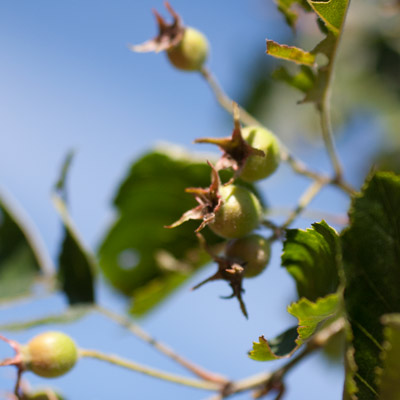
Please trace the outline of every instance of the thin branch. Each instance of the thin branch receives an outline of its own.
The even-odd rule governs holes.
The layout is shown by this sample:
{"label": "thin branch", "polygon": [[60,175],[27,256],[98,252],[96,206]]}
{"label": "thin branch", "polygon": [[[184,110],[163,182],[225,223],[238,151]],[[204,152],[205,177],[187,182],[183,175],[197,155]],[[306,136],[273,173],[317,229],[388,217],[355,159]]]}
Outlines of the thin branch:
{"label": "thin branch", "polygon": [[343,182],[343,169],[336,150],[331,123],[331,113],[330,109],[331,99],[331,92],[334,74],[334,69],[339,45],[343,32],[343,27],[348,9],[347,7],[345,16],[343,18],[342,25],[339,31],[338,36],[334,43],[333,49],[330,55],[328,64],[324,67],[324,73],[326,77],[326,85],[325,85],[321,101],[316,105],[320,114],[322,133],[323,140],[333,166],[335,172],[335,176],[334,180],[337,182]]}
{"label": "thin branch", "polygon": [[[331,179],[324,175],[309,169],[306,164],[296,158],[284,144],[280,141],[281,159],[286,162],[292,167],[293,171],[314,180],[328,180],[328,183],[336,186],[344,191],[351,196],[355,194],[356,190],[342,180],[342,175],[337,175]],[[219,104],[228,112],[233,116],[233,101],[224,91],[210,71],[203,67],[201,74],[213,92]],[[263,124],[261,123],[244,109],[239,106],[240,112],[240,121],[245,125],[250,125],[263,126]],[[327,144],[327,148],[331,145]]]}
{"label": "thin branch", "polygon": [[[330,223],[344,226],[348,224],[349,220],[347,215],[343,214],[337,214],[321,210],[307,208],[302,213],[303,217],[314,221],[319,220],[324,220]],[[280,216],[284,216],[288,217],[292,211],[292,209],[288,207],[272,207],[267,210],[267,217]],[[269,221],[263,221],[263,225],[271,229],[277,228],[277,226]]]}
{"label": "thin branch", "polygon": [[321,123],[322,135],[324,142],[326,148],[334,168],[335,174],[335,181],[341,182],[343,178],[343,169],[337,153],[332,130],[330,112],[330,90],[327,90],[322,102],[320,112]]}
{"label": "thin branch", "polygon": [[315,351],[324,347],[331,338],[338,333],[343,330],[345,322],[344,318],[340,318],[319,332],[308,341],[303,351],[289,360],[289,362],[274,372],[267,372],[251,376],[235,382],[230,385],[229,393],[226,394],[225,397],[241,392],[264,387],[274,380],[282,382],[285,375],[306,357]]}
{"label": "thin branch", "polygon": [[197,376],[204,380],[221,384],[225,384],[229,381],[222,376],[216,374],[206,370],[181,356],[169,347],[161,342],[154,339],[138,325],[134,323],[129,319],[101,306],[95,306],[95,308],[98,312],[127,329],[137,337],[150,345],[160,352],[176,362]]}
{"label": "thin branch", "polygon": [[[217,81],[215,77],[211,73],[209,70],[203,67],[200,72],[212,90],[217,100],[222,107],[231,114],[233,115],[233,100],[229,98]],[[240,112],[240,121],[245,125],[251,125],[262,126],[262,124],[245,110],[239,106]]]}
{"label": "thin branch", "polygon": [[128,369],[134,371],[160,379],[182,385],[210,391],[219,391],[223,385],[213,382],[202,380],[193,379],[182,376],[169,373],[156,369],[113,355],[105,354],[99,351],[94,350],[80,349],[79,353],[81,357],[92,358],[96,359]]}
{"label": "thin branch", "polygon": [[310,203],[316,196],[320,191],[329,181],[319,180],[312,182],[310,186],[306,189],[300,198],[297,206],[291,213],[287,219],[280,227],[281,231],[285,229],[293,223],[294,221],[303,211]]}

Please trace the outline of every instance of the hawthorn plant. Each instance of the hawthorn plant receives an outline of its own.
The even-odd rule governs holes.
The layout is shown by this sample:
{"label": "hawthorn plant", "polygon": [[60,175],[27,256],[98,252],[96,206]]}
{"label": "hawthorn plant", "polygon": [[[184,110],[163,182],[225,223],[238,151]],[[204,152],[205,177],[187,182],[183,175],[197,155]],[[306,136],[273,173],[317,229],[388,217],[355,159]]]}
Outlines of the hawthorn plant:
{"label": "hawthorn plant", "polygon": [[[197,143],[216,144],[220,150],[219,159],[207,160],[188,154],[183,156],[168,149],[149,152],[133,164],[114,201],[118,215],[95,255],[84,246],[68,212],[66,190],[66,180],[72,155],[67,157],[53,192],[53,201],[63,223],[64,233],[56,271],[52,266],[31,229],[7,197],[0,196],[0,297],[11,305],[14,298],[35,296],[32,287],[39,277],[45,291],[62,291],[70,304],[63,314],[1,326],[2,339],[12,347],[16,355],[1,361],[1,366],[16,368],[15,390],[7,396],[16,399],[53,399],[62,397],[50,388],[38,391],[31,389],[24,378],[26,370],[48,379],[66,374],[83,358],[92,358],[178,384],[211,392],[214,399],[228,398],[242,392],[248,392],[258,399],[273,393],[277,400],[285,397],[286,373],[295,367],[301,368],[301,361],[314,352],[323,348],[339,333],[345,334],[346,342],[343,356],[345,367],[344,399],[370,399],[391,400],[400,397],[400,176],[390,171],[381,172],[373,166],[362,187],[352,187],[347,180],[335,146],[331,120],[331,93],[338,50],[346,22],[350,0],[276,0],[277,7],[294,30],[301,14],[311,15],[316,21],[323,39],[308,50],[266,39],[266,53],[287,63],[273,75],[303,93],[302,103],[312,103],[319,116],[321,135],[332,166],[332,175],[315,171],[291,152],[282,140],[242,107],[228,97],[207,67],[209,44],[203,33],[187,25],[169,3],[164,3],[173,21],[168,22],[155,10],[159,35],[145,43],[130,47],[133,52],[164,52],[172,65],[186,73],[199,74],[210,87],[219,103],[232,117],[232,130],[217,137],[195,139]],[[250,317],[244,292],[247,278],[255,279],[265,272],[271,258],[271,243],[282,242],[281,264],[295,281],[298,298],[286,309],[299,323],[272,340],[260,332],[259,338],[249,338],[249,353],[242,355],[260,362],[260,374],[236,380],[205,369],[186,359],[142,330],[132,319],[146,314],[174,292],[198,270],[209,263],[215,264],[215,270],[210,277],[196,285],[194,290],[213,280],[225,280],[240,307],[237,318]],[[64,333],[45,329],[26,344],[17,343],[6,331],[67,322],[86,317],[89,313],[99,313],[125,328],[191,372],[194,378],[174,374],[127,359],[95,350],[85,349]],[[272,176],[282,163],[289,164],[294,173],[309,179],[310,184],[284,222],[278,224],[270,216],[257,183]],[[314,198],[328,186],[344,193],[351,201],[346,225],[340,233],[323,220],[315,222],[306,230],[290,228]],[[96,301],[97,272],[101,273],[114,289],[133,300],[128,316],[119,315]],[[135,250],[141,255],[134,269],[127,270],[120,266],[120,254],[127,250]],[[287,359],[276,371],[269,369],[267,361]]]}

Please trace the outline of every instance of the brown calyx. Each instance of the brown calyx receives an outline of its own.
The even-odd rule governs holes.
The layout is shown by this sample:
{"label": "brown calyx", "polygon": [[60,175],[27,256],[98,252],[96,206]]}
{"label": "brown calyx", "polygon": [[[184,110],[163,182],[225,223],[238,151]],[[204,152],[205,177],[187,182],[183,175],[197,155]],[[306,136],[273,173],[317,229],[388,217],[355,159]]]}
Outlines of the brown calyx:
{"label": "brown calyx", "polygon": [[154,9],[152,10],[156,18],[159,30],[159,34],[154,38],[138,45],[130,46],[131,50],[135,52],[160,52],[171,48],[177,46],[182,39],[185,31],[185,28],[183,24],[182,19],[173,9],[167,0],[165,6],[173,18],[172,23],[167,23],[161,15]]}
{"label": "brown calyx", "polygon": [[[231,136],[223,138],[200,138],[195,140],[195,143],[205,143],[216,144],[221,149],[223,153],[216,165],[217,170],[232,168],[234,172],[234,177],[233,179],[240,175],[240,173],[244,166],[248,157],[254,155],[265,157],[265,153],[261,150],[255,148],[249,145],[243,138],[241,131],[240,119],[239,114],[239,108],[236,102],[233,103],[234,117],[234,128]],[[231,181],[227,182],[231,184]]]}
{"label": "brown calyx", "polygon": [[215,218],[215,214],[221,206],[222,202],[219,192],[220,181],[218,173],[214,166],[209,161],[208,163],[212,170],[212,181],[210,187],[206,188],[188,188],[184,190],[188,193],[192,193],[199,205],[184,213],[180,219],[174,223],[164,227],[167,228],[174,228],[189,220],[196,219],[204,220],[202,222],[195,232],[199,232],[208,224],[213,222]]}
{"label": "brown calyx", "polygon": [[192,288],[192,290],[198,289],[200,287],[209,282],[217,280],[223,280],[228,282],[233,291],[231,295],[220,297],[224,299],[230,299],[234,297],[238,299],[242,313],[247,319],[248,317],[247,309],[241,295],[244,291],[242,286],[244,275],[244,266],[237,263],[228,258],[219,256],[213,253],[207,244],[204,238],[201,234],[196,234],[199,240],[201,245],[210,255],[217,264],[218,268],[215,274],[204,280]]}

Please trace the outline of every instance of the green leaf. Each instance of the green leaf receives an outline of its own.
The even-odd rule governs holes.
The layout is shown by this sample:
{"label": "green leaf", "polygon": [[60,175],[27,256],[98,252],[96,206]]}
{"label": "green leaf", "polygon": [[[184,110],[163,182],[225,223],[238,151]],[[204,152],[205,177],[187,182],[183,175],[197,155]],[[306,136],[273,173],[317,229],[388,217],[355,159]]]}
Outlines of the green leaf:
{"label": "green leaf", "polygon": [[[99,252],[101,269],[114,288],[125,295],[133,297],[132,313],[137,316],[146,314],[170,295],[200,267],[210,260],[200,247],[194,232],[199,225],[198,221],[189,221],[177,228],[167,229],[163,227],[175,221],[186,211],[192,208],[196,203],[192,195],[185,193],[186,187],[208,187],[210,183],[210,168],[204,160],[193,154],[183,154],[182,150],[165,146],[163,150],[148,153],[132,165],[127,177],[122,184],[114,201],[118,213],[116,219],[101,245]],[[212,245],[222,241],[207,228],[203,231],[208,243]]]}
{"label": "green leaf", "polygon": [[338,35],[341,29],[347,10],[349,4],[349,0],[307,0],[308,3],[315,12],[325,23],[328,29],[332,31],[334,34]]}
{"label": "green leaf", "polygon": [[69,214],[67,208],[65,201],[67,195],[65,186],[68,170],[72,160],[72,153],[67,155],[61,172],[61,176],[57,183],[55,189],[62,195],[54,194],[53,199],[53,203],[61,218],[64,229],[64,235],[60,252],[58,256],[59,267],[58,274],[58,279],[64,292],[68,299],[70,305],[89,303],[93,303],[95,300],[94,286],[96,267],[96,262],[92,253],[87,249],[79,235]]}
{"label": "green leaf", "polygon": [[267,39],[266,44],[267,42],[267,54],[279,58],[294,62],[298,64],[313,66],[315,63],[315,55],[309,52],[307,52],[299,48],[293,46],[283,45],[271,40]]}
{"label": "green leaf", "polygon": [[35,228],[24,214],[23,210],[19,209],[16,204],[0,191],[0,299],[4,300],[29,294],[31,286],[34,284],[35,280],[41,276],[51,278],[54,272],[54,268],[50,258],[46,250],[43,246],[38,233]]}
{"label": "green leaf", "polygon": [[295,74],[290,73],[285,67],[281,67],[274,71],[272,75],[274,79],[283,81],[295,88],[305,93],[309,92],[315,83],[316,78],[314,73],[311,68],[305,66],[301,66],[300,71]]}
{"label": "green leaf", "polygon": [[269,361],[289,357],[305,342],[315,333],[321,323],[328,320],[337,314],[339,306],[339,294],[331,294],[325,297],[317,299],[316,302],[312,302],[305,298],[301,298],[298,302],[292,303],[288,308],[289,313],[298,319],[298,324],[297,328],[292,328],[286,331],[275,339],[269,342],[261,335],[259,343],[253,343],[253,349],[249,354],[250,358],[257,361]]}
{"label": "green leaf", "polygon": [[335,230],[323,221],[321,222],[312,224],[312,228],[305,231],[298,229],[287,230],[286,237],[283,248],[282,260],[282,264],[295,279],[299,296],[314,301],[323,296],[336,292],[339,284],[339,271],[341,259],[341,251],[339,238]]}
{"label": "green leaf", "polygon": [[361,193],[354,199],[350,212],[350,226],[342,235],[343,256],[346,287],[344,296],[346,308],[353,335],[352,344],[354,355],[354,360],[357,370],[353,376],[358,388],[357,398],[362,400],[377,399],[378,388],[376,383],[375,368],[381,366],[380,354],[382,350],[383,334],[380,318],[385,314],[400,312],[400,177],[390,173],[376,173],[364,186]]}
{"label": "green leaf", "polygon": [[383,350],[381,354],[381,358],[383,362],[383,366],[377,370],[377,381],[379,388],[380,400],[400,400],[400,333],[400,314],[389,314],[384,316],[380,319],[384,325],[383,333],[384,339],[383,346]]}

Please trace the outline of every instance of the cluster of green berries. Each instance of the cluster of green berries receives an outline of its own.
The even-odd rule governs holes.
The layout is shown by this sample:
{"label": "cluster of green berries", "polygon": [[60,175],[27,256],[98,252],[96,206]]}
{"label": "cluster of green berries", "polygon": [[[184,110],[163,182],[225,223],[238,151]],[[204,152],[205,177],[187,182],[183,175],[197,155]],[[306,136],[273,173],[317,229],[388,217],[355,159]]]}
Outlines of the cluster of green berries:
{"label": "cluster of green berries", "polygon": [[[198,143],[211,143],[219,146],[224,154],[214,167],[209,163],[212,169],[212,182],[209,188],[190,188],[186,190],[195,196],[198,206],[184,213],[180,219],[167,228],[174,228],[191,219],[203,220],[196,233],[208,226],[214,233],[223,238],[228,239],[223,259],[210,253],[219,266],[217,273],[207,280],[220,279],[228,280],[242,305],[240,294],[242,290],[241,283],[243,277],[252,277],[257,275],[267,266],[270,256],[270,243],[260,235],[252,233],[260,224],[263,214],[263,208],[257,196],[246,187],[237,183],[236,179],[251,183],[264,179],[272,174],[278,167],[280,160],[279,142],[272,132],[258,126],[240,127],[238,106],[234,103],[234,130],[231,137],[219,139],[213,138],[197,139]],[[171,64],[180,70],[205,72],[204,64],[208,56],[208,42],[204,35],[195,29],[183,25],[181,18],[167,2],[166,6],[174,20],[169,24],[155,11],[160,33],[155,38],[140,45],[131,47],[133,51],[142,52],[153,51],[157,52],[165,51]],[[221,183],[218,171],[227,168],[233,169],[233,178],[225,184]],[[246,314],[243,305],[241,310]]]}

